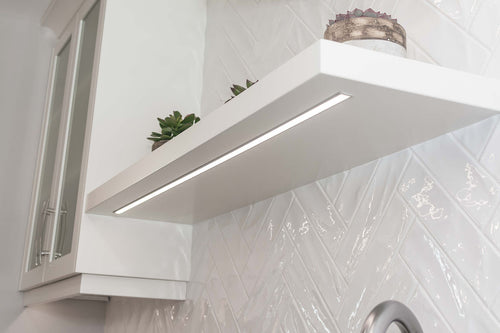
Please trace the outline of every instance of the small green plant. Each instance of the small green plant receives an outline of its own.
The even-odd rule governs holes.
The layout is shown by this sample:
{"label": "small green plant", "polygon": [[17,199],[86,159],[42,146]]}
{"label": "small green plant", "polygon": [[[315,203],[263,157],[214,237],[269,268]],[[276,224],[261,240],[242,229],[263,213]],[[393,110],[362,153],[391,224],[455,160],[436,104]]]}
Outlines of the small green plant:
{"label": "small green plant", "polygon": [[174,137],[178,135],[190,127],[194,124],[200,121],[199,117],[195,116],[195,114],[188,114],[183,118],[182,114],[178,111],[173,111],[173,113],[163,119],[161,118],[157,118],[161,129],[161,133],[156,132],[152,132],[151,135],[147,139],[155,142],[162,141],[169,141]]}
{"label": "small green plant", "polygon": [[247,79],[246,82],[246,88],[242,86],[234,84],[232,85],[234,86],[230,87],[231,90],[234,95],[235,96],[231,96],[231,98],[224,102],[226,103],[249,88],[254,84],[258,82],[258,80],[254,82],[251,81]]}

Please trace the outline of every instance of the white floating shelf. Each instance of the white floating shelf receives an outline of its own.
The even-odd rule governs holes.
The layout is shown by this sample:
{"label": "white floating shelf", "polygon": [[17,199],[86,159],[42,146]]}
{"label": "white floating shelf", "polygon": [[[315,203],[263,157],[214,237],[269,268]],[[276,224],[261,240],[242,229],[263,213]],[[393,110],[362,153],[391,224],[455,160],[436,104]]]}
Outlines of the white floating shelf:
{"label": "white floating shelf", "polygon": [[124,213],[119,216],[183,223],[195,223],[273,196],[314,181],[354,167],[481,120],[500,112],[500,81],[466,73],[324,40],[320,40],[262,79],[248,90],[202,119],[199,123],[122,172],[89,194],[87,200],[88,213],[110,215],[124,206],[181,177],[297,116],[339,92],[353,97],[240,155]]}

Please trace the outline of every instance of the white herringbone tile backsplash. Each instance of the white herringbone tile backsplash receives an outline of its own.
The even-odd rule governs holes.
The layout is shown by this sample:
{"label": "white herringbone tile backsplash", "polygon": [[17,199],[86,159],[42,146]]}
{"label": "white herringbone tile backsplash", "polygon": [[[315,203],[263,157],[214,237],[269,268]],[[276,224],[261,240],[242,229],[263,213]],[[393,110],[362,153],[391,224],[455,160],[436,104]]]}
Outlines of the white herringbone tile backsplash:
{"label": "white herringbone tile backsplash", "polygon": [[[418,317],[426,333],[461,332],[500,332],[500,117],[497,116],[466,128],[256,204],[196,225],[193,230],[192,275],[188,290],[188,302],[170,302],[113,298],[108,306],[105,332],[359,332],[361,324],[373,306],[386,299],[397,299],[408,305]],[[207,114],[230,97],[229,85],[259,79],[322,36],[325,23],[338,12],[359,7],[387,11],[396,16],[408,32],[408,57],[484,75],[500,77],[500,0],[375,0],[345,1],[323,0],[209,0],[204,73],[203,113]]]}

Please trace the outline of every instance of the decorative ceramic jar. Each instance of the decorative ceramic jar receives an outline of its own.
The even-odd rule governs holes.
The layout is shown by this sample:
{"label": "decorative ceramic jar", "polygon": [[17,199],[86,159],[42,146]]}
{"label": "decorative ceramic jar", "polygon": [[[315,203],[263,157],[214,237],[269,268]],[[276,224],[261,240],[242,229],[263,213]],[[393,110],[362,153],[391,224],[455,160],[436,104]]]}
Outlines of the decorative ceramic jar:
{"label": "decorative ceramic jar", "polygon": [[371,8],[365,11],[357,9],[351,12],[349,11],[345,14],[341,14],[337,15],[335,20],[330,20],[324,35],[325,39],[353,45],[402,57],[406,57],[406,33],[403,27],[394,19],[389,15],[385,13],[376,12]]}

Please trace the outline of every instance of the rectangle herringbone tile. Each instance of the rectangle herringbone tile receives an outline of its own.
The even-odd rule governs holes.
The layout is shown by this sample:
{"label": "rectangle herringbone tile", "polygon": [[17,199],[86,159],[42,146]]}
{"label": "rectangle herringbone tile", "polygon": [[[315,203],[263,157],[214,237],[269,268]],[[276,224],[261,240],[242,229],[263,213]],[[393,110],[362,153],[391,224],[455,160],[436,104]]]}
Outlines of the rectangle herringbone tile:
{"label": "rectangle herringbone tile", "polygon": [[[500,147],[500,117],[497,116],[403,151],[196,225],[193,232],[192,275],[188,290],[188,301],[179,303],[112,298],[108,308],[106,332],[123,332],[128,326],[143,332],[343,332],[358,332],[367,314],[379,302],[389,299],[401,300],[415,312],[426,333],[460,332],[477,333],[500,331]],[[407,29],[409,57],[485,75],[500,76],[500,47],[498,2],[491,0],[470,2],[418,0],[278,0],[209,0],[203,95],[202,102],[204,115],[219,106],[230,97],[229,85],[260,78],[322,36],[324,25],[340,11],[369,6],[394,14]]]}

